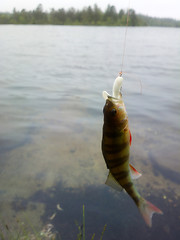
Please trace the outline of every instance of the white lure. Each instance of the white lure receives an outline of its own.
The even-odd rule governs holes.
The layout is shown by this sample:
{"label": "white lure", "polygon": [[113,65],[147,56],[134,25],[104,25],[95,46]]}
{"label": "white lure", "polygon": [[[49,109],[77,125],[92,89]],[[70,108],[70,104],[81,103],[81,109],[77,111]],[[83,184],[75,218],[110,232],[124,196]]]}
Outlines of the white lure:
{"label": "white lure", "polygon": [[105,100],[109,97],[113,97],[117,99],[120,99],[120,90],[122,86],[123,78],[119,76],[115,79],[113,86],[112,92],[112,96],[110,95],[105,91],[104,90],[102,94],[103,96],[103,97]]}

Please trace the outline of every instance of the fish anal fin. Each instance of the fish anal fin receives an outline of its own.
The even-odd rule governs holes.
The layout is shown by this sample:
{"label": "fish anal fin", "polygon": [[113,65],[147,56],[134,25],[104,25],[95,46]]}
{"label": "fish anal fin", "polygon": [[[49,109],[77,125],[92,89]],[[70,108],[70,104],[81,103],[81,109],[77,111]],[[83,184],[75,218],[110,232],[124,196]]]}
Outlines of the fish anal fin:
{"label": "fish anal fin", "polygon": [[131,175],[132,179],[137,179],[143,175],[137,171],[131,164],[129,164],[130,170]]}
{"label": "fish anal fin", "polygon": [[144,220],[149,227],[153,226],[152,225],[152,217],[154,213],[160,214],[164,214],[163,213],[161,210],[151,203],[143,198],[141,198],[139,206],[138,205],[141,214]]}
{"label": "fish anal fin", "polygon": [[114,189],[118,191],[122,191],[123,189],[121,186],[116,180],[110,172],[109,173],[107,179],[105,183],[105,184]]}

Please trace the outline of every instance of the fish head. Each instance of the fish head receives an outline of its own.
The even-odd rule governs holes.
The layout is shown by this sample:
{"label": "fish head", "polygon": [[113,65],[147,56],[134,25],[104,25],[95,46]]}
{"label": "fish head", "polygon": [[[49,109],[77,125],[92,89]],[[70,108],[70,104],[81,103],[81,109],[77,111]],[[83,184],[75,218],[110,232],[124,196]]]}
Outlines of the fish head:
{"label": "fish head", "polygon": [[124,103],[122,99],[123,98],[116,98],[109,95],[107,95],[106,102],[103,110],[104,116],[104,122],[109,123],[107,124],[119,125],[119,126],[125,121],[123,120],[127,120],[127,114]]}

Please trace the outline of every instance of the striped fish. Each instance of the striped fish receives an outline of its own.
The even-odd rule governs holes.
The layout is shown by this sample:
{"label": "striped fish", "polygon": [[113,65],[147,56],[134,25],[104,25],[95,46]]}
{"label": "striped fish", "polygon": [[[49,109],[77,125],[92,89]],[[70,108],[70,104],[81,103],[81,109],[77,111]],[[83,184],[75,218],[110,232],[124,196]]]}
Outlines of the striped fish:
{"label": "striped fish", "polygon": [[106,100],[106,102],[103,110],[104,116],[103,134],[102,143],[102,151],[107,167],[109,170],[109,174],[107,179],[106,184],[117,190],[125,189],[126,191],[133,200],[138,208],[142,216],[149,227],[151,227],[152,223],[152,217],[153,213],[162,214],[162,211],[152,204],[140,196],[133,183],[132,179],[135,179],[141,176],[141,175],[133,166],[129,164],[130,149],[131,139],[131,135],[128,124],[128,118],[124,103],[120,91],[122,84],[122,76],[115,79],[113,87],[113,96],[110,96],[107,92],[103,91],[103,96]]}

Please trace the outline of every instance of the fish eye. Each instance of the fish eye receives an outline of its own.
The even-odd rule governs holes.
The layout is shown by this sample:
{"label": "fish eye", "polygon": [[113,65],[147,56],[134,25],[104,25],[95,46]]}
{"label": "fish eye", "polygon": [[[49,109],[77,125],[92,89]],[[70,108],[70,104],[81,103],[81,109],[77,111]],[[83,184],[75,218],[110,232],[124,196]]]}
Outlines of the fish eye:
{"label": "fish eye", "polygon": [[114,117],[115,116],[117,111],[115,111],[117,110],[113,108],[111,111],[111,113]]}

